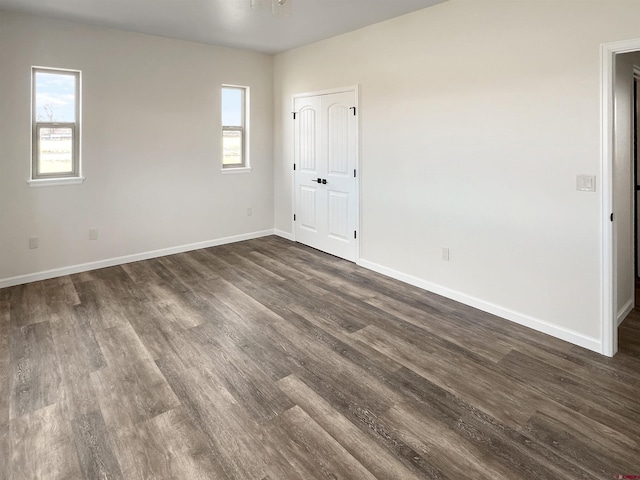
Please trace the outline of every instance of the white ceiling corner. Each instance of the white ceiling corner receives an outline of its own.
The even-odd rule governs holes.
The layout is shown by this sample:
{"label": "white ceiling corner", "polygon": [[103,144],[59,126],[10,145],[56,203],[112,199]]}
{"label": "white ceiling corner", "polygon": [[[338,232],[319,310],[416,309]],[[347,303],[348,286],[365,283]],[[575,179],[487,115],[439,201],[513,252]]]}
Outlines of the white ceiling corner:
{"label": "white ceiling corner", "polygon": [[52,17],[118,29],[216,45],[247,49],[270,54],[281,52],[438,4],[447,0],[294,0],[292,18],[276,18],[266,9],[251,10],[249,0],[0,0],[0,9]]}

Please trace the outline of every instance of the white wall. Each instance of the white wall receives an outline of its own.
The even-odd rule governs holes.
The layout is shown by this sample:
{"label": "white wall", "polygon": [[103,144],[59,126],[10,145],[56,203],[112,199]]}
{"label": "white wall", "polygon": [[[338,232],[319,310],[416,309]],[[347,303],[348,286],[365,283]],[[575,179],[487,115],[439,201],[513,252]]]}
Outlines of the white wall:
{"label": "white wall", "polygon": [[[576,192],[576,174],[597,174],[600,170],[600,93],[599,48],[602,43],[640,37],[640,9],[637,1],[626,1],[452,0],[434,7],[276,56],[274,67],[275,109],[275,227],[291,233],[291,165],[292,161],[291,94],[354,84],[360,84],[361,160],[361,263],[409,277],[434,289],[596,350],[600,350],[600,234],[599,193]],[[441,247],[450,247],[451,261],[441,261]]]}
{"label": "white wall", "polygon": [[[12,278],[58,268],[266,230],[273,228],[272,130],[272,56],[210,46],[0,11],[0,284]],[[83,87],[82,159],[85,181],[82,185],[30,188],[28,184],[30,159],[30,75],[32,65],[82,70]],[[249,174],[221,175],[220,107],[219,88],[223,82],[251,87],[251,147],[253,171]],[[40,236],[40,249],[30,251],[27,246],[28,236]],[[90,226],[100,229],[99,241],[87,240]],[[246,215],[247,207],[254,209],[251,218]]]}
{"label": "white wall", "polygon": [[615,123],[614,186],[614,207],[615,217],[614,251],[616,267],[616,287],[617,295],[615,308],[618,324],[624,319],[634,305],[635,287],[634,246],[633,241],[634,211],[632,207],[634,194],[635,183],[633,179],[633,79],[634,65],[640,67],[640,52],[615,55],[615,81],[614,119]]}

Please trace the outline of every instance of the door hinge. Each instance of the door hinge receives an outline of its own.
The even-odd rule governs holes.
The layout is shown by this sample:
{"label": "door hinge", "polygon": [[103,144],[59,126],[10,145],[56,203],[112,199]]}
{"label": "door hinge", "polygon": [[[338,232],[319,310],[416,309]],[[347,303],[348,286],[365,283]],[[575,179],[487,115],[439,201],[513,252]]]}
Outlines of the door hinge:
{"label": "door hinge", "polygon": [[295,121],[296,119],[297,112],[292,112],[293,118]]}
{"label": "door hinge", "polygon": [[293,215],[293,220],[296,221],[296,214]]}
{"label": "door hinge", "polygon": [[612,223],[614,219],[614,215],[612,212],[610,215],[610,220]]}
{"label": "door hinge", "polygon": [[356,176],[356,169],[354,169],[353,173],[354,179]]}
{"label": "door hinge", "polygon": [[353,115],[356,116],[356,107],[354,106],[355,107],[351,107],[348,109],[353,110]]}
{"label": "door hinge", "polygon": [[357,237],[357,233],[354,229],[354,239],[358,238]]}
{"label": "door hinge", "polygon": [[293,167],[294,172],[296,169],[296,165],[294,162]]}

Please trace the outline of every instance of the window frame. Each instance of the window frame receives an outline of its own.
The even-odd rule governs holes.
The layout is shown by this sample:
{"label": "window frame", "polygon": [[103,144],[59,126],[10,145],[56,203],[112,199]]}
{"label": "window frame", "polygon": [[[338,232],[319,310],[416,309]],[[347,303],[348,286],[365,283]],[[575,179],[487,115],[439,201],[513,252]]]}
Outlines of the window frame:
{"label": "window frame", "polygon": [[[221,169],[222,173],[233,173],[251,171],[249,149],[249,96],[250,88],[247,86],[238,85],[222,84],[220,89],[221,107],[220,116],[221,120]],[[232,89],[242,91],[241,126],[233,125],[225,125],[222,122],[222,99],[224,89]],[[224,164],[224,135],[226,131],[241,133],[242,162],[239,164]]]}
{"label": "window frame", "polygon": [[[67,180],[65,181],[81,180],[81,157],[80,153],[81,119],[81,71],[77,70],[33,66],[32,71],[32,77],[31,94],[32,102],[31,117],[32,137],[31,172],[30,178],[32,182],[54,181]],[[75,122],[58,122],[38,121],[36,110],[36,77],[37,73],[42,73],[75,76]],[[72,167],[71,172],[40,173],[40,137],[39,133],[41,128],[70,128],[72,132]]]}

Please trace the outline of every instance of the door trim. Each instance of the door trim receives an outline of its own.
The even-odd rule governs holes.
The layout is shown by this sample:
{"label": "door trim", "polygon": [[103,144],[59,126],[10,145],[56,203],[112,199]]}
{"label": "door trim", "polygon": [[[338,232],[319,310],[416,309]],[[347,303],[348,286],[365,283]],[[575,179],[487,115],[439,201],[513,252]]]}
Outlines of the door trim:
{"label": "door trim", "polygon": [[[633,157],[632,162],[633,168],[632,219],[634,263],[634,276],[633,283],[635,288],[640,271],[638,268],[638,243],[639,239],[638,234],[638,211],[637,206],[640,196],[638,193],[638,172],[639,164],[638,160],[639,150],[638,142],[640,138],[638,134],[640,127],[638,120],[640,112],[638,108],[638,103],[640,100],[640,67],[634,64],[633,71],[633,133]],[[635,292],[633,298],[633,303],[632,308],[635,308]]]}
{"label": "door trim", "polygon": [[[640,51],[640,38],[626,41],[602,44],[600,52],[601,96],[601,167],[602,189],[600,205],[601,241],[601,354],[611,357],[617,353],[618,347],[618,334],[617,315],[615,301],[617,293],[615,262],[614,234],[613,223],[610,219],[613,209],[613,192],[614,126],[614,95],[615,55],[625,53]],[[631,221],[620,218],[616,221]]]}
{"label": "door trim", "polygon": [[[358,85],[351,85],[353,86],[340,87],[315,91],[299,93],[291,96],[291,112],[295,112],[295,103],[296,99],[308,97],[338,93],[353,92],[355,100],[356,113],[356,168],[357,172],[355,184],[356,192],[355,199],[356,197],[356,226],[357,236],[355,240],[356,246],[355,263],[357,264],[360,259],[360,244],[362,236],[360,227],[361,223],[361,212],[360,208],[361,200],[361,193],[360,184],[361,176],[360,153],[360,130],[361,126],[360,117],[360,98]],[[291,176],[292,208],[293,213],[295,216],[296,204],[295,179],[295,172],[293,172],[293,166],[296,160],[294,156],[291,166],[292,175]],[[292,214],[291,223],[292,239],[297,242],[296,235],[296,226]],[[295,129],[292,116],[290,122],[292,133]],[[292,134],[292,141],[295,142],[295,136]],[[295,151],[295,145],[292,145],[293,151]]]}

